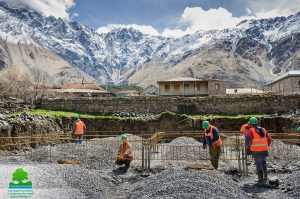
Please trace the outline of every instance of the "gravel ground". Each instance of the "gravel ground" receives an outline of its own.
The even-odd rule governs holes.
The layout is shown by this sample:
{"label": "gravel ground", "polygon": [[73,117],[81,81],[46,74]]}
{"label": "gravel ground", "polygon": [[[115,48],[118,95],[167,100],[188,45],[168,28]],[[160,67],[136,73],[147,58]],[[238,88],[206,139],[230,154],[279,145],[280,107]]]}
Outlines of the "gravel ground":
{"label": "gravel ground", "polygon": [[[231,161],[229,166],[227,162],[221,161],[219,170],[186,170],[182,168],[185,163],[199,163],[206,164],[210,161],[189,161],[151,160],[151,172],[149,177],[141,177],[141,161],[140,161],[142,145],[138,141],[142,139],[138,136],[128,135],[133,144],[134,153],[137,159],[133,161],[130,169],[126,172],[120,170],[118,166],[114,164],[114,160],[120,141],[120,137],[113,137],[102,139],[94,139],[94,142],[86,142],[82,145],[76,145],[72,143],[55,145],[51,149],[51,154],[68,159],[77,160],[83,164],[83,168],[76,165],[57,164],[55,159],[49,159],[50,147],[40,147],[32,151],[32,155],[27,158],[21,157],[0,157],[0,198],[7,198],[8,185],[12,178],[13,172],[18,168],[23,168],[28,174],[29,181],[32,181],[34,194],[32,198],[47,198],[51,199],[62,198],[114,198],[118,199],[133,198],[241,198],[300,198],[299,183],[300,185],[300,162],[292,159],[298,157],[299,147],[290,148],[290,146],[280,141],[274,141],[272,145],[273,150],[269,157],[275,158],[290,157],[292,161],[268,161],[269,177],[280,178],[281,184],[278,189],[269,189],[256,186],[253,181],[257,178],[256,173],[252,172],[247,177],[237,173],[233,174],[227,174],[223,172],[233,165],[237,168],[235,161]],[[203,156],[208,152],[202,149],[202,144],[192,138],[182,137],[174,140],[166,145],[165,153],[176,155],[183,157],[190,152],[188,148],[174,152],[171,146],[184,146],[188,145],[200,147],[201,151],[197,150],[191,152]],[[250,166],[249,164],[250,171],[254,170],[255,166],[251,157],[249,157]],[[108,157],[107,160],[99,160],[100,155],[102,157]],[[89,157],[89,160],[82,160],[81,157]],[[153,157],[157,156],[157,153],[152,153]],[[233,148],[233,153],[236,152]]]}

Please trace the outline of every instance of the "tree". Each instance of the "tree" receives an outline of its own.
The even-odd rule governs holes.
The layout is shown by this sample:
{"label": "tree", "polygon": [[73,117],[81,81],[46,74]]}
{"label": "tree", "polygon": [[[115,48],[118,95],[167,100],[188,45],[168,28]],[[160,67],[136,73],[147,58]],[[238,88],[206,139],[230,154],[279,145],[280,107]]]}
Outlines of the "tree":
{"label": "tree", "polygon": [[1,73],[0,78],[0,90],[2,97],[7,98],[10,96],[15,97],[22,99],[26,101],[30,100],[31,103],[40,96],[43,96],[44,93],[47,88],[47,76],[41,69],[35,68],[32,69],[32,73],[26,72],[17,72],[19,71],[17,67],[13,66],[12,67],[8,67],[4,69]]}
{"label": "tree", "polygon": [[31,83],[33,88],[33,92],[32,92],[34,101],[40,95],[42,98],[44,95],[45,91],[47,88],[47,76],[41,69],[35,68],[34,68],[32,76],[32,80]]}

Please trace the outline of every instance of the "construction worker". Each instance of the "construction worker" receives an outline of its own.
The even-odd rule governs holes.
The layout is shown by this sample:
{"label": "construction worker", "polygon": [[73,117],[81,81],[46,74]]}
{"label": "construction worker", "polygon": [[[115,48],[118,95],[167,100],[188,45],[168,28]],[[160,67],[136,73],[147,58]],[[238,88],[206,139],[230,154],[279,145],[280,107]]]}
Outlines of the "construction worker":
{"label": "construction worker", "polygon": [[73,124],[72,135],[74,138],[75,144],[82,144],[82,139],[84,132],[86,128],[85,124],[80,120],[78,115],[75,115],[74,118],[75,120]]}
{"label": "construction worker", "polygon": [[130,164],[134,157],[133,154],[132,150],[132,146],[129,142],[126,135],[124,133],[121,137],[122,143],[120,145],[117,157],[116,164],[121,165],[125,164],[125,167],[120,169],[125,169],[127,171],[129,168]]}
{"label": "construction worker", "polygon": [[247,133],[246,140],[246,145],[251,153],[255,161],[258,178],[258,184],[264,184],[268,183],[267,170],[266,157],[269,156],[268,150],[271,143],[271,138],[266,130],[258,125],[258,121],[256,117],[251,117],[249,121],[252,126],[248,131]]}
{"label": "construction worker", "polygon": [[218,129],[214,126],[210,125],[208,121],[203,121],[202,124],[203,130],[204,128],[203,146],[204,150],[206,148],[206,144],[209,145],[209,151],[211,159],[211,163],[214,168],[217,169],[218,167],[219,156],[220,156],[222,142],[220,137]]}
{"label": "construction worker", "polygon": [[248,131],[251,126],[252,125],[248,122],[247,124],[242,125],[241,130],[240,128],[240,132],[244,134],[246,136]]}

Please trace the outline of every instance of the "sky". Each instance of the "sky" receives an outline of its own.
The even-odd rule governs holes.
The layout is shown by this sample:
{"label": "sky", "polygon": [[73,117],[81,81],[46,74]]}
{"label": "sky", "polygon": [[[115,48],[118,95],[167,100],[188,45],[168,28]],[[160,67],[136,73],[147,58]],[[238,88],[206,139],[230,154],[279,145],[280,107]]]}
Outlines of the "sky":
{"label": "sky", "polygon": [[149,34],[157,36],[167,36],[180,37],[201,30],[222,29],[235,27],[240,21],[253,19],[270,18],[278,16],[287,16],[295,14],[300,11],[300,0],[0,0],[9,4],[23,4],[39,12],[45,16],[51,15],[57,18],[59,17],[67,21],[77,21],[90,27],[100,33],[105,33],[115,28],[120,27],[134,28],[145,34]]}

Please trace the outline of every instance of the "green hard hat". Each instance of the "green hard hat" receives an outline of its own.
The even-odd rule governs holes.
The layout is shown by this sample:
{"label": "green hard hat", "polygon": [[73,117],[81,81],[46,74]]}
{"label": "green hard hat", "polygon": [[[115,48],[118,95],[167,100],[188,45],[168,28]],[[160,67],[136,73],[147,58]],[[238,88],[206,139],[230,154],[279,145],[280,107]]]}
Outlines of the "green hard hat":
{"label": "green hard hat", "polygon": [[124,133],[122,136],[121,134],[121,139],[124,140],[122,139],[127,139],[127,137]]}
{"label": "green hard hat", "polygon": [[208,121],[203,121],[202,124],[203,129],[206,129],[208,127],[209,123]]}
{"label": "green hard hat", "polygon": [[75,114],[74,119],[79,119],[79,117],[80,116],[76,115]]}
{"label": "green hard hat", "polygon": [[251,117],[249,121],[251,125],[252,124],[257,124],[258,122],[257,118],[253,117]]}
{"label": "green hard hat", "polygon": [[297,130],[298,131],[300,132],[300,127],[298,127]]}

